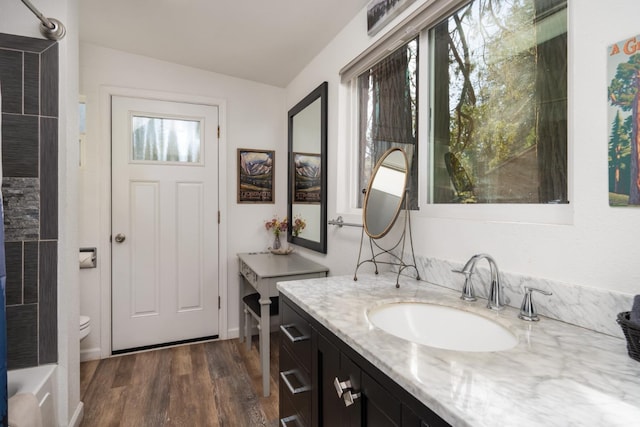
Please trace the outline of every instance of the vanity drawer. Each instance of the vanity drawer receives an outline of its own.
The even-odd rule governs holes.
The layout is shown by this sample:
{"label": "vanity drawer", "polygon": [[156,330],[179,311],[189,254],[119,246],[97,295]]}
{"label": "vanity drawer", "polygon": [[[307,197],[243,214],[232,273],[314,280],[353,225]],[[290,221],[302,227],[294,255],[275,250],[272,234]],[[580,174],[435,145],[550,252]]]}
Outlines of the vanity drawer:
{"label": "vanity drawer", "polygon": [[311,326],[305,319],[287,304],[281,304],[280,311],[280,330],[281,332],[280,341],[284,347],[288,349],[295,359],[297,359],[304,369],[309,373],[311,369]]}
{"label": "vanity drawer", "polygon": [[280,418],[279,422],[278,427],[305,427],[310,424],[308,424],[297,411],[295,407],[287,395],[280,391],[279,398],[279,410]]}
{"label": "vanity drawer", "polygon": [[258,277],[251,267],[245,263],[241,258],[239,261],[239,270],[241,275],[255,288],[257,288],[258,282]]}
{"label": "vanity drawer", "polygon": [[[298,419],[298,423],[302,425],[308,425],[311,418],[311,383],[308,373],[300,367],[289,351],[285,347],[281,347],[280,351],[279,394],[281,401],[281,418],[286,418],[295,415]],[[285,411],[282,405],[287,405],[292,404],[292,408]]]}

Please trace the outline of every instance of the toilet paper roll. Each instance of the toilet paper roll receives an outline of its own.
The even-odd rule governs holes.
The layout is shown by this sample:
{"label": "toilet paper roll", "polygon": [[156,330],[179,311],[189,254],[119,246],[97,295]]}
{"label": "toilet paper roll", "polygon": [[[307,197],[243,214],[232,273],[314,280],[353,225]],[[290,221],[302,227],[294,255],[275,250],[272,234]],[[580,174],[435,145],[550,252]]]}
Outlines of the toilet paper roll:
{"label": "toilet paper roll", "polygon": [[42,427],[42,416],[38,401],[35,395],[28,393],[20,393],[11,397],[8,401],[8,423],[9,427]]}
{"label": "toilet paper roll", "polygon": [[79,252],[79,264],[80,268],[91,268],[95,267],[95,265],[93,259],[93,252]]}

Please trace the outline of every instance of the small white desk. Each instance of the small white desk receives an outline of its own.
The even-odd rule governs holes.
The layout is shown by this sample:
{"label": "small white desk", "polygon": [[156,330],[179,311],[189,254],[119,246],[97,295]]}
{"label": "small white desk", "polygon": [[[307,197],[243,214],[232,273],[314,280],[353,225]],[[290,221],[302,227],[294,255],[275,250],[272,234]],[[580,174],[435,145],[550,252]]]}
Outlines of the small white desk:
{"label": "small white desk", "polygon": [[[260,355],[264,397],[269,396],[270,392],[270,297],[279,295],[276,286],[277,282],[315,278],[326,277],[329,269],[322,265],[307,259],[295,253],[287,255],[277,255],[266,252],[238,254],[239,262],[239,271],[241,276],[239,305],[240,309],[239,323],[240,331],[244,330],[243,302],[242,298],[256,289],[260,295],[260,350]],[[240,340],[244,336],[241,331]]]}

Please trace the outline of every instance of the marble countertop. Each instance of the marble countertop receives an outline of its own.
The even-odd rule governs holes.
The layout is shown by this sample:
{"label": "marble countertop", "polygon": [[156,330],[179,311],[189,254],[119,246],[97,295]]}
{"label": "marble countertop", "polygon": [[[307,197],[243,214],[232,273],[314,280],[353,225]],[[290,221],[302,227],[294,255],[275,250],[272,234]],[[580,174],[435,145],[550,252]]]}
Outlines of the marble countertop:
{"label": "marble countertop", "polygon": [[[625,340],[543,317],[539,322],[526,322],[517,318],[518,310],[510,307],[498,313],[486,308],[486,299],[470,303],[459,300],[459,293],[427,282],[401,277],[399,290],[395,288],[395,275],[362,275],[354,282],[351,275],[278,283],[278,289],[322,324],[448,422],[456,426],[627,426],[640,424],[640,363],[628,357]],[[372,326],[367,320],[366,313],[369,308],[396,301],[421,301],[453,306],[490,318],[506,327],[518,337],[519,343],[512,349],[499,352],[462,352],[438,349],[405,341]]]}

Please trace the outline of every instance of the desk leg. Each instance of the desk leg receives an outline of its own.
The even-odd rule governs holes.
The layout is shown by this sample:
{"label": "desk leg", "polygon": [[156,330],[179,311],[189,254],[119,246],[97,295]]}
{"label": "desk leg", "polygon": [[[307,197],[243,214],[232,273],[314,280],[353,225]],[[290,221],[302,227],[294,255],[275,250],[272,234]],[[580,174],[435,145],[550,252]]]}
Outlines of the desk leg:
{"label": "desk leg", "polygon": [[266,299],[261,297],[259,301],[261,305],[260,326],[260,354],[263,388],[263,396],[268,397],[270,393],[270,307],[271,301],[268,295]]}
{"label": "desk leg", "polygon": [[[245,338],[245,318],[243,298],[245,295],[245,280],[244,276],[240,275],[239,292],[239,341],[241,344]],[[251,341],[249,337],[249,342]]]}

